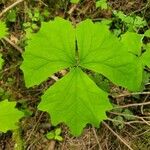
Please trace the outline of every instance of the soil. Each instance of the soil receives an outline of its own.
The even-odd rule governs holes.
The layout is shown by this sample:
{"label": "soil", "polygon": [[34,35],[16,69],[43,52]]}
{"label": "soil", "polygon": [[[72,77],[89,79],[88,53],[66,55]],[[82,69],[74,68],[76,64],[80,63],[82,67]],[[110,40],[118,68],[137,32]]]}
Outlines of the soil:
{"label": "soil", "polygon": [[[14,150],[14,147],[17,147],[16,142],[20,143],[17,150],[92,150],[127,150],[129,149],[105,124],[101,123],[98,129],[95,128],[88,125],[80,137],[75,137],[69,134],[69,129],[63,124],[61,124],[57,127],[61,127],[62,131],[61,135],[63,138],[62,142],[47,139],[45,135],[48,131],[54,130],[54,127],[50,123],[50,116],[46,113],[37,110],[36,108],[41,99],[40,98],[44,90],[46,90],[49,86],[53,85],[55,81],[50,78],[38,86],[28,89],[25,87],[23,74],[19,67],[22,61],[21,51],[24,51],[25,44],[23,25],[24,22],[33,22],[26,12],[28,9],[33,11],[34,8],[38,8],[42,13],[45,8],[50,12],[50,16],[44,20],[48,21],[56,16],[60,16],[64,18],[69,18],[72,22],[76,23],[88,18],[95,20],[100,20],[103,18],[112,18],[113,14],[112,13],[113,10],[120,10],[127,14],[133,13],[142,17],[150,24],[150,5],[148,1],[144,0],[107,0],[111,9],[105,10],[97,9],[95,6],[95,0],[86,0],[76,5],[70,3],[66,0],[30,0],[26,0],[16,6],[17,16],[15,22],[7,21],[7,13],[2,16],[2,20],[6,20],[9,31],[9,40],[14,43],[14,45],[5,40],[1,40],[0,46],[5,62],[4,67],[3,65],[2,79],[0,79],[0,86],[4,91],[2,95],[0,95],[0,99],[8,98],[8,99],[17,101],[17,107],[23,109],[27,109],[27,114],[33,114],[21,120],[19,125],[20,129],[14,134],[10,131],[4,134],[0,132],[0,150]],[[105,121],[117,135],[124,140],[135,150],[150,150],[150,132],[149,125],[138,119],[137,119],[135,123],[128,124],[124,124],[122,128],[115,124],[110,120]],[[145,94],[145,95],[114,98],[110,97],[111,101],[117,104],[125,105],[131,103],[141,103],[150,100],[150,96]],[[148,118],[150,116],[150,111],[149,106],[139,106],[128,108],[137,116],[141,116],[146,113]],[[2,11],[15,2],[15,0],[0,0],[0,10]],[[113,85],[111,87],[111,93],[123,94],[128,92],[122,89]],[[108,112],[107,115],[111,118],[117,115]],[[150,85],[146,84],[145,91],[150,91]],[[55,75],[59,78],[63,76],[60,72]],[[35,22],[40,26],[40,21]]]}

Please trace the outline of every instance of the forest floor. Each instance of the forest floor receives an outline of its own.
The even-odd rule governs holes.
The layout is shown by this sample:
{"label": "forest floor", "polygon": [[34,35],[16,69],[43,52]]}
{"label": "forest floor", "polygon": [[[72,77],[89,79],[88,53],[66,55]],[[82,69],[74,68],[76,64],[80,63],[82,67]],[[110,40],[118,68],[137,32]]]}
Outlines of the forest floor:
{"label": "forest floor", "polygon": [[[105,121],[107,124],[101,124],[98,129],[88,125],[80,137],[75,137],[69,134],[68,128],[63,124],[58,125],[62,130],[61,135],[63,139],[62,141],[49,140],[45,136],[45,132],[56,129],[49,122],[49,114],[37,110],[36,108],[44,89],[52,85],[55,81],[50,78],[37,87],[26,89],[24,81],[23,74],[19,67],[22,61],[22,55],[25,45],[25,31],[26,27],[30,27],[37,31],[40,25],[42,20],[47,21],[54,18],[56,16],[60,16],[64,18],[68,18],[73,22],[77,23],[87,18],[91,19],[94,21],[98,21],[104,18],[109,19],[113,18],[112,10],[118,10],[123,11],[126,15],[131,14],[140,16],[147,21],[150,27],[150,1],[142,0],[108,0],[108,3],[111,9],[103,10],[95,7],[95,0],[84,0],[77,4],[72,4],[65,0],[22,0],[21,2],[7,10],[7,9],[18,0],[0,0],[0,16],[1,20],[5,21],[9,30],[9,37],[0,41],[0,46],[5,62],[2,73],[2,77],[0,80],[0,99],[8,99],[18,101],[17,107],[28,108],[27,115],[32,111],[32,115],[22,119],[19,125],[21,129],[14,135],[10,131],[4,134],[0,133],[0,150],[14,150],[16,140],[21,145],[22,149],[29,150],[127,150],[131,149],[136,150],[150,150],[150,105],[146,105],[146,102],[149,102],[150,98],[149,90],[150,92],[150,87],[149,80],[146,84],[143,92],[134,95],[130,94],[125,90],[114,85],[111,86],[111,93],[114,93],[119,96],[111,98],[114,103],[125,106],[125,107],[117,111],[106,113],[110,118],[118,120],[118,123],[114,122],[110,119]],[[125,111],[132,115],[126,119],[123,113]],[[61,77],[61,74],[56,74],[57,77]],[[134,114],[134,119],[131,118]],[[140,102],[140,105],[136,104]]]}

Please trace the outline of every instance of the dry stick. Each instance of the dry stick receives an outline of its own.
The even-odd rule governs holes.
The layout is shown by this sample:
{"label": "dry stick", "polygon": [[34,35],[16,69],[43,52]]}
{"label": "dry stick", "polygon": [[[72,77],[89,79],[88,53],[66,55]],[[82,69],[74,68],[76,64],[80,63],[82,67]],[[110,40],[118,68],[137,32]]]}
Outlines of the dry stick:
{"label": "dry stick", "polygon": [[0,18],[7,12],[14,7],[20,3],[24,1],[25,0],[19,0],[15,2],[14,3],[3,10],[0,14]]}
{"label": "dry stick", "polygon": [[[143,109],[144,106],[143,105],[140,107],[141,113],[142,114],[144,114],[144,110]],[[147,101],[147,100],[149,96],[148,94],[144,99],[143,103],[144,102]]]}
{"label": "dry stick", "polygon": [[93,132],[96,140],[99,147],[99,150],[102,150],[102,148],[99,141],[94,127],[92,127]]}
{"label": "dry stick", "polygon": [[134,115],[121,113],[115,112],[113,112],[109,111],[109,113],[116,115],[120,115],[118,116],[122,115],[120,116],[126,116],[133,117],[138,119],[145,118],[150,118],[150,117],[142,117]]}
{"label": "dry stick", "polygon": [[[15,2],[14,3],[3,10],[0,14],[0,18],[7,12],[11,9],[16,6],[20,3],[24,1],[25,0],[19,0]],[[24,51],[10,40],[9,39],[5,37],[4,40],[6,41],[11,45],[17,50],[21,53]]]}
{"label": "dry stick", "polygon": [[48,145],[48,150],[54,150],[55,148],[56,141],[55,140],[51,140],[49,146]]}
{"label": "dry stick", "polygon": [[[38,125],[40,121],[40,120],[42,117],[44,113],[42,112],[39,117],[36,123],[33,127],[32,130],[29,135],[26,141],[26,144],[28,142],[33,134],[33,133],[36,129],[36,128]],[[36,112],[37,114],[37,111]]]}
{"label": "dry stick", "polygon": [[9,39],[5,37],[6,38],[2,38],[7,42],[18,51],[18,52],[23,53],[23,50],[18,46],[10,40]]}
{"label": "dry stick", "polygon": [[122,123],[126,125],[135,124],[136,123],[141,124],[145,124],[149,125],[150,123],[148,121],[144,122],[146,120],[142,121],[137,121],[139,120],[135,121],[137,120],[133,121],[125,122],[126,121],[121,121],[109,118],[106,119],[112,122],[115,122]]}
{"label": "dry stick", "polygon": [[149,126],[150,126],[150,123],[143,118],[140,119]]}
{"label": "dry stick", "polygon": [[59,79],[57,76],[53,75],[51,77],[54,81],[58,81]]}
{"label": "dry stick", "polygon": [[68,12],[69,15],[73,13],[77,6],[77,4],[74,4]]}
{"label": "dry stick", "polygon": [[137,92],[133,93],[127,93],[116,96],[112,96],[115,98],[119,98],[128,96],[141,95],[150,95],[150,92]]}
{"label": "dry stick", "polygon": [[115,136],[125,145],[131,150],[133,150],[126,142],[125,140],[121,138],[118,134],[111,129],[107,123],[103,121],[103,123]]}
{"label": "dry stick", "polygon": [[145,103],[141,103],[129,104],[121,106],[114,107],[113,109],[117,109],[124,108],[137,106],[150,105],[150,102],[143,102]]}

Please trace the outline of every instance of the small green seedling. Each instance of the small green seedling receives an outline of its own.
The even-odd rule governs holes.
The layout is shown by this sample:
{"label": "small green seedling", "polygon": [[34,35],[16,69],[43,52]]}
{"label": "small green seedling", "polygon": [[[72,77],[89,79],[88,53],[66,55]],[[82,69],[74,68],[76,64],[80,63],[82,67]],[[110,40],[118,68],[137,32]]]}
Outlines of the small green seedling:
{"label": "small green seedling", "polygon": [[108,7],[107,0],[96,0],[96,8],[107,9]]}
{"label": "small green seedling", "polygon": [[112,122],[113,120],[113,125],[118,127],[120,130],[124,128],[125,126],[125,121],[128,120],[135,120],[135,118],[132,112],[133,111],[131,111],[128,109],[124,109],[118,108],[120,109],[116,109],[115,112],[119,113],[118,114],[117,116],[113,117]]}
{"label": "small green seedling", "polygon": [[60,136],[61,132],[61,128],[56,128],[55,130],[51,131],[46,134],[46,137],[51,140],[62,141],[64,139]]}

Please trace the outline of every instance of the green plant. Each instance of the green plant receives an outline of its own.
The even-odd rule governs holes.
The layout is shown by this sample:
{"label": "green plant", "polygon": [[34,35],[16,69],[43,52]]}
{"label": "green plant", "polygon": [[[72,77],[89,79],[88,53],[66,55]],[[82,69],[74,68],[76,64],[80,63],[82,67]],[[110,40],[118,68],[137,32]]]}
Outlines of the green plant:
{"label": "green plant", "polygon": [[138,29],[143,27],[147,25],[147,22],[142,18],[136,15],[126,15],[121,11],[115,11],[113,12],[115,16],[119,18],[123,23],[124,21],[125,27],[126,25],[128,29],[126,30],[131,31],[137,31]]}
{"label": "green plant", "polygon": [[70,0],[71,3],[75,3],[75,4],[79,2],[81,0]]}
{"label": "green plant", "polygon": [[[146,44],[143,43],[143,40],[144,36],[147,36],[147,34],[146,35],[144,34],[138,34],[134,32],[128,32],[124,33],[121,37],[121,41],[127,51],[131,53],[137,57],[139,62],[141,63],[141,69],[142,71],[145,66],[146,66],[150,67],[150,43]],[[145,51],[143,53],[142,51],[142,47]],[[149,32],[144,32],[147,33],[148,33]],[[139,69],[140,71],[140,68]]]}
{"label": "green plant", "polygon": [[[0,22],[0,39],[4,37],[7,33],[7,29],[5,23],[1,21]],[[0,54],[0,69],[1,69],[3,61],[1,57],[3,56]]]}
{"label": "green plant", "polygon": [[142,75],[141,62],[138,57],[127,51],[119,39],[109,31],[108,26],[102,23],[94,23],[88,19],[79,23],[75,28],[70,22],[56,16],[55,20],[47,23],[43,23],[39,32],[31,35],[28,41],[28,45],[23,55],[24,60],[20,68],[24,71],[25,82],[27,87],[37,85],[53,74],[63,69],[69,68],[69,73],[64,77],[58,81],[46,91],[42,97],[42,100],[38,107],[41,110],[50,113],[52,124],[55,125],[62,122],[66,123],[71,129],[72,134],[79,135],[87,123],[90,123],[98,128],[100,121],[107,119],[105,112],[113,108],[111,105],[108,98],[108,94],[97,86],[88,76],[84,71],[87,69],[100,73],[119,86],[124,87],[132,91],[136,91],[140,88],[142,80]]}
{"label": "green plant", "polygon": [[111,91],[110,90],[110,84],[109,80],[105,78],[105,77],[98,73],[93,73],[93,71],[90,75],[89,73],[89,77],[91,77],[91,79],[95,82],[97,86],[101,88],[103,90],[107,92]]}
{"label": "green plant", "polygon": [[115,113],[119,113],[114,117],[113,116],[112,122],[113,120],[113,125],[118,127],[120,130],[124,128],[125,126],[125,121],[128,120],[135,120],[136,117],[132,114],[134,113],[128,109],[118,109],[114,110]]}
{"label": "green plant", "polygon": [[64,139],[60,136],[61,132],[61,128],[56,128],[56,129],[47,133],[46,136],[48,139],[53,140],[62,141]]}
{"label": "green plant", "polygon": [[6,20],[10,22],[16,22],[17,14],[17,10],[15,9],[13,9],[9,11],[7,15]]}
{"label": "green plant", "polygon": [[4,22],[0,21],[0,39],[4,37],[6,35],[7,31],[6,24]]}
{"label": "green plant", "polygon": [[148,30],[146,30],[144,34],[146,37],[150,37],[150,29]]}
{"label": "green plant", "polygon": [[149,67],[150,67],[150,57],[149,59],[150,55],[150,43],[146,44],[148,45],[144,45],[144,46],[146,50],[141,56],[140,58],[142,63],[144,64],[142,65],[145,65]]}
{"label": "green plant", "polygon": [[[17,110],[15,107],[16,103],[14,102],[8,102],[8,100],[3,100],[5,101],[0,101],[0,132],[7,132],[9,130],[13,130],[17,129],[16,121],[17,122],[22,116],[23,118],[23,114],[22,112]],[[7,29],[5,23],[4,23],[0,21],[0,39],[4,37],[7,33]],[[0,69],[1,69],[3,61],[2,57],[1,59],[1,53],[0,56]],[[2,93],[4,92],[2,91],[4,90],[0,89]]]}
{"label": "green plant", "polygon": [[107,0],[96,0],[96,6],[97,8],[106,9],[108,8]]}
{"label": "green plant", "polygon": [[14,130],[18,128],[16,123],[17,123],[19,119],[23,117],[25,115],[20,111],[18,111],[15,107],[16,103],[14,102],[8,102],[8,100],[3,100],[5,101],[1,101],[0,104],[0,132],[4,132],[4,133],[8,131],[9,130]]}
{"label": "green plant", "polygon": [[34,8],[33,10],[29,9],[26,10],[26,14],[28,17],[26,18],[28,18],[26,22],[23,23],[23,26],[25,30],[30,30],[28,29],[33,30],[35,31],[39,29],[39,26],[40,22],[41,22],[48,19],[50,17],[50,13],[48,9],[46,8],[42,10],[41,10],[38,8]]}
{"label": "green plant", "polygon": [[2,56],[0,53],[0,70],[2,67],[3,61]]}

